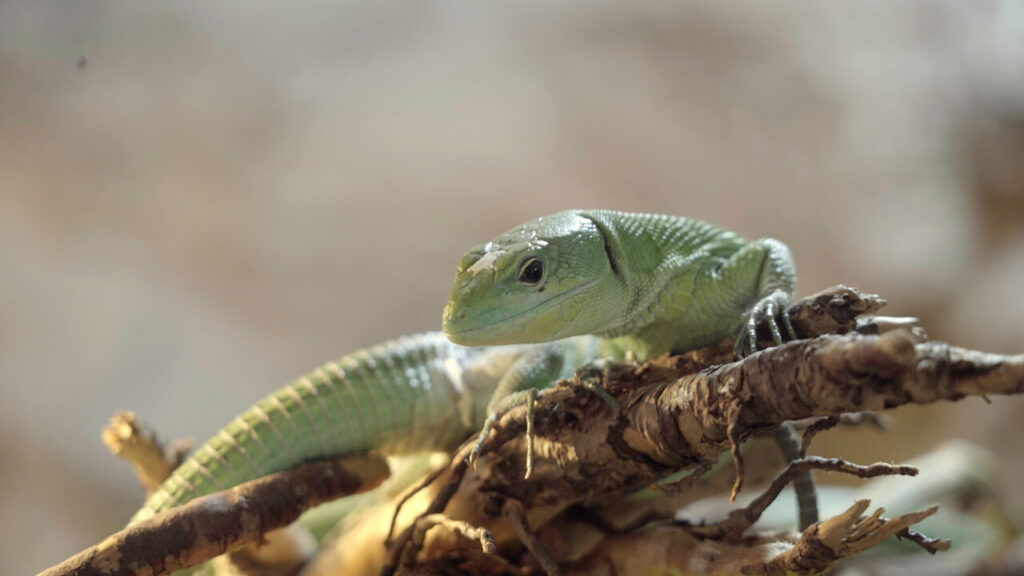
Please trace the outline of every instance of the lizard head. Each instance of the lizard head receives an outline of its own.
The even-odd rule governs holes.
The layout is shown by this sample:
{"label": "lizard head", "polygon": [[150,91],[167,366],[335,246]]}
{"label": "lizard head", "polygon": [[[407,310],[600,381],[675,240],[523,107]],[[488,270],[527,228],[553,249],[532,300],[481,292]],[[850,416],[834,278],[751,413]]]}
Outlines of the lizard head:
{"label": "lizard head", "polygon": [[578,211],[567,211],[533,220],[503,233],[487,244],[474,247],[463,256],[458,266],[454,285],[443,315],[444,332],[454,343],[472,346],[543,342],[592,332],[605,323],[606,316],[619,311],[612,303],[618,300],[607,296],[617,283],[603,234],[594,221]]}

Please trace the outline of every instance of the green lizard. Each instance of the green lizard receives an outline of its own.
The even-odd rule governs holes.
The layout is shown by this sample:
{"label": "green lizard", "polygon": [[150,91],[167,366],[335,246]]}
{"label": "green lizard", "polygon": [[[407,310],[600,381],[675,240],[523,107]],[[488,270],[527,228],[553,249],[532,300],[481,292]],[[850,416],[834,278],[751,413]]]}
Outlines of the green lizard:
{"label": "green lizard", "polygon": [[495,416],[518,391],[544,387],[598,358],[646,358],[666,352],[679,352],[715,342],[738,332],[737,349],[751,352],[756,346],[755,323],[767,318],[777,342],[782,336],[775,318],[792,334],[784,308],[791,297],[796,275],[788,249],[776,240],[747,241],[732,233],[703,222],[674,217],[601,211],[569,211],[538,219],[508,231],[486,245],[471,250],[460,261],[452,294],[444,312],[444,332],[402,338],[340,358],[278,390],[232,421],[177,468],[132,519],[132,523],[195,498],[314,458],[369,451],[390,454],[449,449]]}
{"label": "green lizard", "polygon": [[[454,286],[443,315],[444,331],[451,341],[468,346],[488,346],[556,341],[563,338],[593,335],[600,358],[643,360],[666,353],[679,353],[715,343],[738,332],[735,348],[737,356],[756,351],[758,322],[765,320],[776,344],[781,343],[783,329],[789,338],[796,339],[787,311],[796,283],[794,260],[787,246],[771,238],[750,241],[712,224],[680,217],[599,210],[569,210],[527,222],[466,253],[460,262]],[[801,530],[817,521],[816,495],[810,474],[802,474],[796,480]],[[791,424],[780,425],[775,437],[789,462],[802,455]],[[512,390],[501,390],[490,405],[490,416],[478,441],[477,449],[499,409],[526,400]],[[532,456],[527,454],[527,475]]]}

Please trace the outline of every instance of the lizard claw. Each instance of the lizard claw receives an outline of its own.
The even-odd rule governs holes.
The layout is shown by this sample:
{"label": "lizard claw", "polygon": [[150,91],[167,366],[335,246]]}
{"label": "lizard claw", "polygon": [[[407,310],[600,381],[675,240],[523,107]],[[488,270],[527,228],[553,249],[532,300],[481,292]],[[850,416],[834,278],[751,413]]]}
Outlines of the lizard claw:
{"label": "lizard claw", "polygon": [[[594,394],[607,405],[616,418],[621,415],[621,407],[618,401],[607,391],[601,387],[601,383],[610,380],[610,371],[612,364],[608,359],[597,359],[589,363],[579,370],[578,375],[581,386]],[[627,355],[627,362],[630,360]],[[635,354],[633,359],[635,362]]]}
{"label": "lizard claw", "polygon": [[[776,291],[755,303],[748,314],[743,329],[738,337],[734,347],[734,353],[739,358],[757,352],[757,326],[763,320],[767,325],[774,345],[780,345],[786,340],[795,340],[797,337],[789,316],[787,308],[789,300],[788,295],[780,290]],[[780,320],[782,326],[780,330]]]}
{"label": "lizard claw", "polygon": [[535,408],[538,391],[533,388],[505,396],[500,404],[500,408],[489,414],[485,420],[475,443],[466,459],[466,461],[474,471],[484,444],[500,414],[515,407],[525,404],[527,408],[526,425],[526,461],[524,478],[529,478],[532,473],[534,461],[534,420]]}
{"label": "lizard claw", "polygon": [[526,450],[526,462],[525,466],[524,479],[529,479],[532,474],[534,463],[534,427],[535,407],[538,393],[536,389],[529,389],[528,394],[526,430],[525,434],[527,443]]}
{"label": "lizard claw", "polygon": [[497,413],[493,413],[486,418],[480,432],[477,437],[477,440],[466,460],[471,469],[475,470],[477,462],[483,446],[492,428],[494,423],[497,419]]}

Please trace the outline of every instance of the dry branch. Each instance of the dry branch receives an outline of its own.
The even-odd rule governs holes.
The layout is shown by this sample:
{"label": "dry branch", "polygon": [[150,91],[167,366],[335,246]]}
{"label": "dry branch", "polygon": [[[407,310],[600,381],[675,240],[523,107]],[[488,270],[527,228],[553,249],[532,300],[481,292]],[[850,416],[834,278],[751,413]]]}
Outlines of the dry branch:
{"label": "dry branch", "polygon": [[191,440],[182,440],[172,443],[169,449],[165,448],[155,432],[141,423],[135,414],[126,411],[116,412],[102,432],[102,440],[112,453],[128,461],[133,467],[140,482],[147,494],[153,493],[184,459],[191,446]]}
{"label": "dry branch", "polygon": [[[791,549],[768,560],[741,567],[744,575],[763,576],[782,574],[821,574],[828,570],[840,559],[858,554],[876,545],[887,538],[907,532],[910,526],[937,512],[935,507],[889,519],[881,518],[881,508],[867,516],[863,516],[869,505],[869,501],[862,500],[856,502],[841,514],[808,528]],[[930,540],[935,547],[929,551],[948,549],[948,541]]]}
{"label": "dry branch", "polygon": [[[480,492],[501,498],[515,498],[529,507],[564,502],[598,502],[610,496],[644,487],[675,471],[712,463],[736,441],[741,441],[785,421],[940,401],[954,401],[969,396],[1019,393],[1024,390],[1024,356],[1003,356],[962,349],[938,342],[918,344],[910,333],[898,329],[875,337],[858,334],[828,335],[774,347],[731,364],[707,366],[715,351],[702,350],[658,365],[620,366],[604,373],[591,370],[540,394],[536,410],[537,458],[532,478],[523,480],[523,449],[517,438],[523,429],[523,409],[510,412],[501,419],[480,463],[490,472],[481,480]],[[605,403],[577,384],[584,378],[596,381],[621,404],[621,415],[612,414]]]}
{"label": "dry branch", "polygon": [[384,460],[369,456],[354,456],[314,462],[246,483],[229,490],[201,498],[129,526],[98,544],[43,572],[38,576],[117,576],[163,574],[191,566],[260,539],[267,532],[293,522],[304,510],[321,503],[376,487],[389,475]]}
{"label": "dry branch", "polygon": [[[192,444],[192,439],[178,440],[165,447],[154,430],[147,426],[131,411],[119,411],[112,417],[102,433],[102,441],[113,454],[128,461],[132,466],[147,495],[151,495],[184,460]],[[220,576],[254,576],[294,574],[315,552],[317,544],[311,533],[299,524],[293,524],[262,534],[259,540],[218,557],[214,571]]]}

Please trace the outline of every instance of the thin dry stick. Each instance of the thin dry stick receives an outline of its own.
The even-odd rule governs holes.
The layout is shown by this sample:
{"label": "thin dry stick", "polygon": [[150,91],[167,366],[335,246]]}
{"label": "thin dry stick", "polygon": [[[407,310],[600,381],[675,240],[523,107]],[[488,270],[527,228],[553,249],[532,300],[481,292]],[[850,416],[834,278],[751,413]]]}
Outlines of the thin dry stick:
{"label": "thin dry stick", "polygon": [[[412,539],[412,548],[421,549],[423,545],[428,531],[433,528],[439,526],[445,527],[454,532],[470,540],[476,540],[480,543],[482,551],[486,554],[493,554],[497,548],[494,539],[489,530],[473,526],[466,522],[452,519],[440,513],[420,517],[415,521]],[[407,559],[406,565],[411,565],[414,559]]]}
{"label": "thin dry stick", "polygon": [[560,576],[561,573],[555,560],[527,525],[525,514],[522,504],[518,501],[513,499],[507,499],[503,507],[503,514],[511,523],[519,538],[549,576]]}
{"label": "thin dry stick", "polygon": [[[441,513],[456,492],[469,466],[467,457],[476,442],[463,446],[452,460],[451,475],[448,480],[425,511],[421,514],[419,518]],[[385,563],[380,572],[380,576],[393,576],[400,566],[406,565],[414,559],[419,550],[413,539],[415,528],[415,522],[409,526],[396,538],[388,546]]]}
{"label": "thin dry stick", "polygon": [[719,540],[736,541],[754,523],[794,477],[806,471],[817,470],[840,472],[862,478],[867,478],[885,475],[895,475],[916,476],[917,468],[879,463],[866,466],[858,465],[839,459],[832,459],[810,456],[789,463],[786,467],[761,494],[745,507],[731,511],[727,519],[713,524],[691,526],[688,530],[699,537]]}
{"label": "thin dry stick", "polygon": [[149,494],[156,490],[170,474],[183,460],[191,445],[191,439],[172,443],[170,450],[165,449],[155,432],[141,422],[132,412],[122,411],[112,416],[109,422],[102,432],[102,440],[112,453],[128,461],[133,467],[144,490]]}
{"label": "thin dry stick", "polygon": [[735,473],[735,480],[730,495],[730,502],[734,502],[742,488],[744,475],[744,463],[740,447],[741,442],[738,435],[738,416],[740,412],[738,408],[733,409],[728,417],[727,436],[729,441],[731,457],[734,465]]}
{"label": "thin dry stick", "polygon": [[384,542],[385,546],[390,546],[398,518],[404,505],[414,496],[437,480],[451,465],[451,460],[449,459],[448,463],[429,473],[419,480],[415,486],[407,490],[397,503],[394,510]]}
{"label": "thin dry stick", "polygon": [[913,529],[908,527],[897,533],[896,537],[913,542],[933,556],[937,551],[945,551],[949,549],[951,545],[950,541],[946,539],[936,538],[929,537]]}
{"label": "thin dry stick", "polygon": [[838,417],[832,416],[825,416],[817,419],[807,426],[803,432],[801,443],[802,456],[806,456],[806,452],[811,442],[816,435],[820,433],[831,429],[839,425],[841,421]]}

